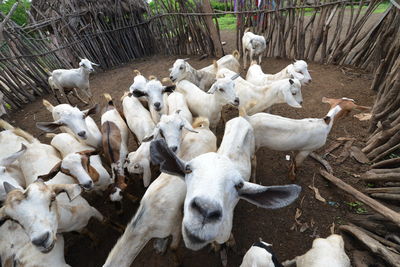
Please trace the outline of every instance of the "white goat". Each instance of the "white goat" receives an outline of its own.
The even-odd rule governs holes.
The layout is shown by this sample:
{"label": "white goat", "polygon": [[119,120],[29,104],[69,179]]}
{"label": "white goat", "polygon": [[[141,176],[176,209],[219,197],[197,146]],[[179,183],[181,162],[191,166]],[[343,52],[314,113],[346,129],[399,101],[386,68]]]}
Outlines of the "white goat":
{"label": "white goat", "polygon": [[276,257],[276,256],[272,249],[272,245],[262,241],[257,241],[259,242],[254,243],[250,249],[248,250],[243,258],[242,265],[241,263],[240,267],[283,267]]}
{"label": "white goat", "polygon": [[189,109],[185,98],[184,95],[178,92],[172,92],[168,97],[168,114],[170,115],[176,113],[178,110],[180,115],[184,118],[191,124],[193,121],[193,117]]}
{"label": "white goat", "polygon": [[168,147],[163,139],[154,140],[151,145],[151,155],[153,163],[159,164],[162,172],[184,177],[187,189],[184,205],[184,215],[182,223],[182,232],[186,247],[196,251],[214,241],[220,244],[227,242],[231,234],[233,215],[233,211],[240,197],[254,204],[266,208],[278,208],[286,206],[293,202],[298,196],[300,192],[300,187],[296,185],[276,186],[263,186],[248,182],[250,175],[251,155],[255,148],[251,144],[254,140],[252,126],[244,119],[240,117],[228,121],[221,146],[217,153],[212,152],[200,155],[189,161],[184,161],[178,158]]}
{"label": "white goat", "polygon": [[1,117],[5,114],[7,114],[5,107],[6,104],[4,100],[4,95],[1,91],[0,93],[0,117]]}
{"label": "white goat", "polygon": [[185,96],[189,109],[194,116],[204,117],[208,119],[210,123],[210,128],[214,131],[216,128],[221,117],[221,112],[224,105],[229,104],[236,106],[239,106],[239,99],[235,92],[235,84],[233,80],[236,76],[229,78],[218,78],[207,93],[203,91],[191,82],[184,80],[180,81],[177,85],[177,91],[181,92]]}
{"label": "white goat", "polygon": [[[207,92],[215,81],[217,70],[214,64],[211,65],[199,70],[194,69],[187,61],[189,59],[177,59],[170,70],[170,77],[169,77],[171,81],[177,83],[183,80],[186,80],[194,84],[202,90]],[[240,65],[239,61],[240,55],[236,49],[231,55],[227,55],[221,58],[217,62],[218,66],[227,68],[235,72],[240,72]]]}
{"label": "white goat", "polygon": [[0,235],[2,238],[2,242],[0,242],[0,266],[15,266],[6,264],[13,263],[17,266],[36,267],[46,267],[51,266],[70,267],[70,265],[66,264],[64,257],[64,239],[61,234],[57,234],[56,242],[53,249],[47,253],[40,252],[31,242],[21,226],[18,223],[8,220],[0,227]]}
{"label": "white goat", "polygon": [[245,117],[253,127],[255,136],[256,148],[266,147],[273,150],[284,151],[299,151],[291,165],[289,176],[294,181],[296,168],[300,166],[306,157],[313,151],[323,146],[326,142],[327,137],[335,120],[347,114],[353,109],[360,110],[365,110],[370,108],[356,105],[352,99],[345,98],[339,99],[331,99],[323,97],[322,103],[329,103],[331,106],[327,115],[323,118],[292,119],[266,113],[258,113],[254,115]]}
{"label": "white goat", "polygon": [[36,123],[37,127],[47,132],[51,132],[57,130],[55,129],[60,128],[62,132],[66,132],[71,134],[76,137],[79,141],[83,143],[91,146],[95,148],[101,148],[101,133],[93,119],[88,115],[96,114],[98,110],[98,106],[97,104],[93,107],[84,111],[80,111],[79,109],[68,104],[61,104],[54,107],[53,105],[46,100],[43,100],[43,104],[47,110],[51,112],[53,117],[54,122],[40,122]]}
{"label": "white goat", "polygon": [[[186,192],[186,186],[182,179],[176,176],[166,174],[162,173],[149,187],[143,197],[140,205],[135,215],[127,227],[123,235],[118,241],[110,253],[104,266],[110,267],[113,266],[126,267],[130,266],[136,257],[151,238],[165,238],[172,235],[171,249],[176,250],[180,241],[182,216],[182,208]],[[182,142],[182,148],[180,152],[183,158],[187,160],[204,153],[216,151],[216,136],[208,129],[208,120],[203,118],[197,118],[193,124],[194,129],[199,133],[188,132],[185,136]]]}
{"label": "white goat", "polygon": [[250,62],[253,60],[253,57],[258,57],[258,63],[261,64],[262,57],[264,52],[265,52],[267,44],[265,37],[260,35],[257,35],[249,31],[249,28],[247,28],[242,38],[243,57],[244,65],[243,67],[246,68],[247,66],[247,60],[248,54],[249,52]]}
{"label": "white goat", "polygon": [[[286,79],[273,82],[263,86],[256,86],[240,77],[235,80],[235,91],[240,100],[239,108],[244,108],[250,114],[263,111],[274,104],[285,103],[295,108],[300,108],[303,100],[301,90],[301,83],[296,79]],[[218,71],[219,76],[232,77],[237,74],[225,68],[223,68]],[[250,105],[251,103],[255,103],[255,105]]]}
{"label": "white goat", "polygon": [[283,262],[283,266],[290,266],[294,265],[298,267],[318,267],[322,266],[327,267],[351,267],[350,259],[346,254],[344,248],[344,243],[343,238],[339,235],[333,234],[326,238],[318,238],[313,241],[312,248],[303,255],[301,256],[297,256],[295,259]]}
{"label": "white goat", "polygon": [[81,60],[79,64],[79,68],[75,69],[57,69],[51,72],[50,76],[48,80],[49,85],[52,90],[54,95],[59,103],[60,103],[57,95],[56,90],[61,90],[61,97],[65,97],[67,101],[71,104],[70,100],[68,99],[67,94],[69,91],[73,90],[74,95],[83,103],[88,104],[78,94],[76,89],[80,90],[88,97],[89,101],[92,101],[92,95],[89,84],[89,76],[94,70],[92,65],[99,66],[98,64],[92,62],[85,58]]}
{"label": "white goat", "polygon": [[128,153],[128,128],[125,122],[116,108],[110,95],[105,93],[104,96],[108,102],[101,117],[101,122],[102,142],[105,156],[111,166],[112,174],[112,178],[115,182],[115,186],[114,190],[110,196],[111,200],[116,201],[121,201],[121,193],[127,186],[125,181],[124,166],[125,159]]}
{"label": "white goat", "polygon": [[[85,173],[91,177],[94,183],[94,191],[105,191],[112,182],[110,175],[107,171],[103,166],[99,155],[93,154],[98,152],[94,152],[94,148],[86,145],[84,145],[77,140],[71,135],[67,133],[62,133],[52,136],[51,145],[57,149],[60,152],[63,159],[71,157],[76,158],[82,164],[77,164],[73,171],[71,172],[76,171],[75,176],[86,175]],[[89,153],[91,151],[94,153]],[[77,155],[70,155],[75,154]]]}
{"label": "white goat", "polygon": [[144,108],[140,101],[136,98],[129,95],[129,93],[125,93],[121,99],[122,100],[123,112],[129,129],[133,132],[136,137],[138,144],[142,143],[143,139],[151,134],[154,129],[155,125],[150,113],[147,109]]}
{"label": "white goat", "polygon": [[129,173],[136,174],[143,174],[143,182],[145,187],[148,187],[151,181],[150,156],[150,144],[149,142],[151,139],[164,138],[171,149],[175,152],[179,152],[182,139],[183,135],[182,130],[185,129],[196,133],[193,129],[189,122],[180,115],[180,110],[170,115],[162,115],[161,120],[154,129],[153,133],[144,140],[145,142],[141,144],[137,150],[129,153],[124,165],[128,170]]}
{"label": "white goat", "polygon": [[[175,85],[165,86],[162,85],[161,82],[156,79],[151,79],[144,84],[140,82],[140,86],[137,86],[132,89],[131,85],[131,94],[136,97],[145,97],[149,104],[149,108],[153,121],[157,124],[160,119],[161,115],[168,114],[168,106],[164,101],[166,97],[164,93],[171,92],[175,89]],[[135,77],[142,76],[142,75],[139,75]],[[144,76],[141,80],[144,78]]]}
{"label": "white goat", "polygon": [[20,157],[26,151],[26,147],[23,143],[19,151],[18,151],[9,155],[9,156],[0,158],[0,202],[3,202],[6,198],[6,193],[3,184],[5,182],[7,182],[17,188],[21,189],[25,186],[25,182],[22,175],[22,177],[18,176],[14,178],[13,174],[8,171],[7,172],[7,167],[10,165]]}
{"label": "white goat", "polygon": [[270,82],[284,79],[289,78],[298,79],[302,85],[309,83],[312,81],[311,77],[308,71],[308,66],[306,62],[302,60],[296,60],[295,62],[289,65],[279,72],[275,74],[265,74],[262,70],[260,65],[256,64],[256,62],[252,62],[247,72],[246,79],[249,82],[255,85],[262,86],[266,85]]}

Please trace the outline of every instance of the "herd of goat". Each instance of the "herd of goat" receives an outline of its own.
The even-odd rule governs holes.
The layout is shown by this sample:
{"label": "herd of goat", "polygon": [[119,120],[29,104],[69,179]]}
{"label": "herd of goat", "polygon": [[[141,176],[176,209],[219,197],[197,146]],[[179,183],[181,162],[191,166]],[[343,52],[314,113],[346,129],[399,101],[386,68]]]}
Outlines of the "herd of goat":
{"label": "herd of goat", "polygon": [[[90,116],[99,111],[98,104],[84,111],[67,104],[54,105],[43,99],[43,104],[52,114],[53,122],[38,122],[37,127],[47,132],[62,131],[58,134],[48,133],[47,137],[52,138],[50,145],[42,143],[32,135],[1,120],[0,145],[0,200],[3,204],[0,209],[0,248],[1,266],[68,266],[64,258],[64,243],[62,233],[73,231],[83,232],[91,217],[113,226],[98,210],[90,205],[81,195],[82,190],[89,192],[106,192],[111,201],[119,201],[130,195],[125,192],[128,181],[125,173],[140,174],[147,189],[136,212],[112,250],[103,266],[114,267],[130,266],[149,240],[157,238],[155,247],[160,251],[167,249],[168,237],[172,236],[171,249],[176,250],[182,236],[186,247],[196,251],[210,244],[231,244],[233,239],[231,231],[235,206],[241,198],[261,208],[276,209],[289,205],[298,198],[302,187],[295,184],[276,186],[263,186],[256,183],[256,153],[259,148],[265,147],[273,150],[298,152],[290,165],[289,176],[294,183],[297,169],[309,154],[324,145],[334,122],[354,109],[363,110],[368,107],[356,105],[352,99],[344,98],[337,99],[323,98],[322,102],[330,104],[329,112],[321,118],[292,119],[263,112],[274,104],[285,103],[294,108],[301,108],[302,100],[301,87],[312,81],[305,61],[299,59],[276,74],[265,74],[255,60],[250,63],[245,80],[240,75],[239,51],[234,51],[232,55],[227,55],[207,67],[197,70],[184,59],[175,60],[168,81],[160,81],[154,76],[146,78],[136,69],[133,83],[121,99],[123,112],[117,109],[110,95],[104,94],[107,103],[102,112],[100,129]],[[312,267],[322,266],[347,267],[351,263],[344,251],[343,239],[338,235],[332,235],[325,239],[317,238],[307,253],[283,264],[287,266]],[[82,58],[78,69],[54,70],[48,81],[57,98],[57,93],[68,100],[69,92],[85,103],[78,93],[83,93],[92,103],[89,76],[95,64]],[[269,244],[260,241],[253,244],[244,257],[241,266],[283,266],[276,258]],[[264,38],[247,31],[243,38],[245,68],[248,52],[251,59],[257,57],[260,64],[262,53],[266,46]],[[226,122],[221,144],[217,148],[216,128],[221,119],[222,108],[228,104],[239,108],[239,116]],[[131,153],[128,149],[129,130],[133,133],[139,147]],[[152,182],[151,165],[160,167],[161,174]]]}

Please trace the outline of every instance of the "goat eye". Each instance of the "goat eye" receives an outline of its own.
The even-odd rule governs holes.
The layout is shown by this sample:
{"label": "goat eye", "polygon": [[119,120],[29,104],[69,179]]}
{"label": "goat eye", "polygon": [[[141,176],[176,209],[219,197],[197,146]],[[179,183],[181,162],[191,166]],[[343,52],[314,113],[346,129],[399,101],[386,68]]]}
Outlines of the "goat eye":
{"label": "goat eye", "polygon": [[183,171],[187,174],[192,172],[192,170],[189,165],[186,165],[185,167],[185,171]]}
{"label": "goat eye", "polygon": [[295,92],[293,93],[292,94],[292,95],[296,95],[296,92]]}
{"label": "goat eye", "polygon": [[244,183],[242,182],[239,183],[235,185],[236,190],[240,190],[242,187],[243,189]]}
{"label": "goat eye", "polygon": [[220,92],[224,92],[225,90],[222,88],[219,89]]}
{"label": "goat eye", "polygon": [[185,125],[180,125],[180,128],[178,129],[182,130],[184,126]]}
{"label": "goat eye", "polygon": [[183,67],[182,66],[178,69],[183,70]]}

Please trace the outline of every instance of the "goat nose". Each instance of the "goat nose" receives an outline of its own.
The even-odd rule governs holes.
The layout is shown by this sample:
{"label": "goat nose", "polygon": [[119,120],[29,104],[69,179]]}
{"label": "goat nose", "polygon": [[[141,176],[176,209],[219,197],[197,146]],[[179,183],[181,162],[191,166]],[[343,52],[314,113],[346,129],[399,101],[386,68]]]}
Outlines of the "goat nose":
{"label": "goat nose", "polygon": [[82,132],[78,132],[78,136],[83,137],[85,137],[86,133],[85,131],[80,131]]}
{"label": "goat nose", "polygon": [[161,106],[160,102],[155,102],[154,105],[156,108],[160,108],[160,104]]}
{"label": "goat nose", "polygon": [[34,245],[40,247],[38,246],[44,247],[50,236],[50,234],[51,233],[47,232],[42,235],[32,240],[32,242]]}
{"label": "goat nose", "polygon": [[92,189],[93,185],[93,181],[89,181],[88,183],[81,185],[87,190]]}
{"label": "goat nose", "polygon": [[174,152],[176,152],[178,148],[177,146],[171,146],[170,149]]}
{"label": "goat nose", "polygon": [[302,105],[303,101],[300,101],[299,104]]}
{"label": "goat nose", "polygon": [[219,220],[222,216],[222,210],[220,206],[214,204],[208,203],[197,197],[196,197],[192,200],[191,204],[191,208],[201,214],[204,218],[205,219],[209,221],[215,221]]}
{"label": "goat nose", "polygon": [[234,101],[235,104],[238,105],[239,105],[240,101],[238,97],[236,97]]}
{"label": "goat nose", "polygon": [[169,76],[170,80],[173,80],[173,76],[171,76],[173,75]]}

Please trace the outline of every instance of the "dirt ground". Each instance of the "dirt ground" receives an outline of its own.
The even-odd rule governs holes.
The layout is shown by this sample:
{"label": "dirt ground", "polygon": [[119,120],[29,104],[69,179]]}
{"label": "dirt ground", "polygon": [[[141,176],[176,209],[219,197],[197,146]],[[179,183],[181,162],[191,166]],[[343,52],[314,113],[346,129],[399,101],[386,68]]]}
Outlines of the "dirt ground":
{"label": "dirt ground", "polygon": [[[277,210],[266,210],[258,208],[244,201],[240,201],[235,210],[233,233],[236,240],[236,251],[228,250],[228,266],[239,266],[244,254],[251,245],[260,238],[267,242],[272,243],[279,260],[283,261],[305,253],[311,246],[312,241],[316,236],[325,237],[329,235],[332,223],[339,225],[344,223],[356,213],[345,203],[355,201],[328,183],[318,174],[321,165],[308,157],[298,173],[297,182],[303,189],[299,199],[288,207]],[[313,80],[312,84],[302,87],[304,101],[302,109],[294,109],[285,104],[272,107],[272,113],[293,118],[322,117],[328,112],[328,105],[321,102],[323,96],[335,98],[347,97],[355,99],[358,104],[369,106],[373,105],[374,95],[369,89],[372,77],[355,70],[342,71],[338,66],[329,66],[310,63],[309,67]],[[91,87],[97,103],[105,104],[101,96],[105,91],[111,94],[118,106],[120,106],[120,98],[132,82],[134,69],[139,69],[144,75],[155,75],[160,78],[168,76],[170,68],[177,56],[155,56],[134,61],[129,64],[104,72],[99,71],[91,77]],[[120,235],[114,230],[95,221],[91,221],[88,228],[98,237],[98,244],[94,245],[85,235],[66,234],[66,262],[72,266],[102,266],[108,254]],[[278,185],[290,183],[287,174],[289,163],[284,156],[289,153],[271,151],[267,149],[261,149],[257,154],[257,178],[259,183],[265,185]],[[11,116],[12,123],[30,132],[45,142],[49,142],[41,131],[34,126],[37,121],[51,121],[51,114],[41,105],[41,98]],[[353,113],[348,117],[344,118],[334,126],[329,136],[325,148],[340,137],[356,138],[355,145],[361,148],[367,135],[368,122],[362,122],[353,117]],[[338,165],[335,158],[341,153],[343,146],[327,157],[334,170],[335,175],[358,188],[365,185],[352,175],[362,173],[368,168],[350,158]],[[87,199],[106,216],[112,220],[125,225],[133,216],[139,204],[124,200],[124,213],[120,216],[116,214],[114,205],[108,202],[105,196],[91,196]],[[196,252],[186,249],[182,241],[178,253],[183,266],[221,266],[219,255],[209,251],[208,247]],[[156,255],[150,241],[137,258],[132,266],[171,266],[173,262],[173,254],[169,251],[164,255]],[[291,61],[265,58],[261,64],[265,73],[277,73]],[[128,192],[141,197],[145,191],[139,176],[131,176]],[[301,233],[299,227],[292,230],[296,209],[300,209],[302,213],[298,220],[302,223],[307,223],[308,227]],[[201,60],[192,57],[188,62],[197,69],[213,63],[211,58]],[[308,186],[314,184],[319,189],[321,194],[330,204],[323,203],[315,199],[313,192]],[[229,108],[224,115],[230,117],[235,116],[238,112]],[[221,122],[217,131],[220,142],[223,132],[223,126]],[[130,139],[130,152],[136,147],[131,134]],[[55,104],[55,98],[47,95],[46,99]],[[95,119],[99,123],[100,114],[96,114]],[[80,103],[79,108],[84,108]],[[242,78],[246,73],[242,72]]]}

